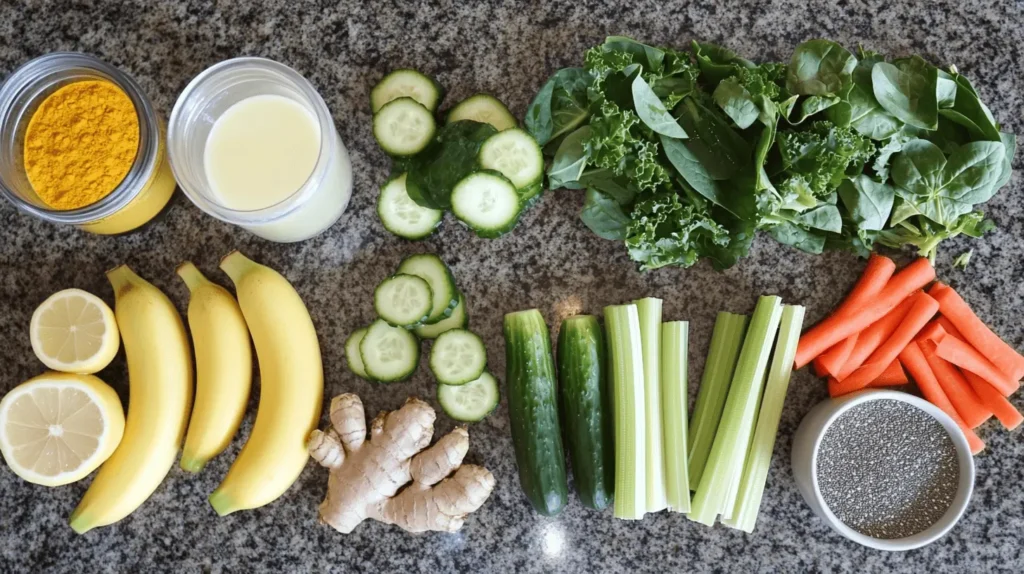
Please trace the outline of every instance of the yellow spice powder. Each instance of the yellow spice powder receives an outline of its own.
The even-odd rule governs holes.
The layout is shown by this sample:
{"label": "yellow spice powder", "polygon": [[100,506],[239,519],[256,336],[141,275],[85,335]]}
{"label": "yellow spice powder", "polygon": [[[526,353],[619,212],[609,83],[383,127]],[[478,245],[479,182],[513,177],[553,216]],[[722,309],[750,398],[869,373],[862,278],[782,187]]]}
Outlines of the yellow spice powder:
{"label": "yellow spice powder", "polygon": [[28,179],[39,198],[51,208],[59,210],[77,209],[94,203],[111,193],[123,180],[133,165],[139,148],[140,129],[136,110],[128,95],[113,83],[104,80],[69,83],[47,97],[31,117],[24,141],[24,164]]}

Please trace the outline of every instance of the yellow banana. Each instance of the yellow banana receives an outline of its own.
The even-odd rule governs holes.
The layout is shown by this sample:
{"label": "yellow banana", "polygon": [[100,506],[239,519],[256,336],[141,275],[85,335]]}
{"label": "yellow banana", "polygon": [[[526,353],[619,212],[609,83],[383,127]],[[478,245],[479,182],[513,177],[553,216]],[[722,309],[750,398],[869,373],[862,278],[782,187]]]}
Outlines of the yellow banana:
{"label": "yellow banana", "polygon": [[188,308],[188,321],[195,351],[197,388],[195,400],[180,462],[181,469],[191,472],[199,472],[208,461],[222,452],[229,444],[240,426],[249,397],[252,375],[252,357],[249,333],[239,305],[233,296],[221,286],[211,282],[190,262],[184,262],[176,271],[189,288],[191,296]]}
{"label": "yellow banana", "polygon": [[115,293],[115,315],[120,329],[128,365],[130,402],[122,440],[110,458],[101,466],[90,487],[70,518],[71,527],[79,533],[119,521],[137,508],[157,489],[172,466],[181,444],[192,403],[192,367],[189,345],[182,320],[172,302],[158,289],[124,265],[106,273]]}
{"label": "yellow banana", "polygon": [[319,343],[311,318],[299,295],[285,278],[276,271],[252,261],[236,251],[225,257],[219,266],[235,283],[238,301],[253,339],[259,363],[261,386],[259,407],[251,435],[222,483],[210,497],[210,503],[220,515],[263,506],[277,499],[297,480],[308,458],[306,440],[319,421],[323,394],[323,369]]}

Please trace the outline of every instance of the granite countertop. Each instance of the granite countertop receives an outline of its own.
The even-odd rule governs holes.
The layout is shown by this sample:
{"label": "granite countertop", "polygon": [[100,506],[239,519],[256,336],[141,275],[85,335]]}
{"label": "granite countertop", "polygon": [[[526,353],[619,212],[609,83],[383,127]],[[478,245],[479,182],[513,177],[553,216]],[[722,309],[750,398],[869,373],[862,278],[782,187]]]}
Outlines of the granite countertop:
{"label": "granite countertop", "polygon": [[[263,55],[292,66],[309,79],[326,99],[352,157],[356,185],[351,205],[338,223],[316,239],[293,245],[272,244],[205,215],[178,192],[163,216],[142,231],[122,237],[99,237],[39,221],[0,202],[0,393],[44,370],[31,351],[27,331],[32,309],[52,292],[74,286],[114,301],[103,271],[124,262],[161,288],[184,310],[188,292],[172,271],[185,258],[213,275],[219,258],[234,248],[285,273],[309,305],[324,351],[327,396],[353,391],[362,397],[369,413],[398,407],[409,394],[437,401],[425,367],[408,383],[381,387],[359,380],[346,370],[342,344],[347,334],[372,319],[371,289],[406,253],[436,251],[451,265],[469,299],[472,327],[486,340],[494,373],[505,372],[500,318],[507,312],[538,306],[552,325],[571,312],[599,312],[603,306],[645,295],[662,297],[667,318],[690,320],[692,332],[691,380],[698,380],[716,310],[750,312],[758,295],[772,292],[808,307],[808,320],[817,320],[842,297],[864,264],[849,254],[805,255],[761,237],[748,258],[722,274],[705,265],[639,274],[619,244],[594,237],[575,217],[583,198],[574,192],[547,193],[513,233],[496,241],[478,239],[449,219],[441,232],[423,243],[404,242],[386,233],[373,211],[378,188],[387,175],[387,160],[371,138],[368,91],[389,68],[408,66],[434,73],[449,90],[449,103],[481,90],[497,94],[521,117],[531,97],[554,69],[580,63],[583,51],[611,33],[629,35],[650,43],[686,46],[692,38],[718,41],[753,59],[780,59],[803,39],[822,36],[894,55],[920,53],[936,62],[954,63],[974,81],[998,120],[1012,132],[1024,132],[1024,5],[1019,2],[807,1],[801,2],[564,1],[484,2],[287,2],[282,0],[20,1],[0,3],[0,77],[31,58],[56,50],[79,50],[97,55],[134,76],[166,116],[186,82],[211,64],[240,55]],[[557,572],[636,571],[1018,572],[1024,567],[1020,538],[1024,523],[1024,441],[989,422],[979,432],[989,447],[977,460],[976,492],[962,521],[945,538],[921,550],[888,554],[860,547],[836,535],[814,516],[797,491],[789,466],[791,436],[803,415],[827,395],[823,383],[801,370],[791,383],[759,520],[752,536],[722,527],[710,529],[665,511],[633,523],[584,508],[574,496],[562,516],[547,519],[534,513],[519,489],[505,401],[491,417],[471,427],[470,460],[492,469],[498,487],[458,534],[407,535],[394,527],[368,522],[346,537],[317,522],[317,509],[326,489],[327,473],[311,462],[293,488],[269,507],[218,518],[206,501],[234,458],[255,417],[255,397],[240,435],[228,451],[195,477],[175,467],[150,500],[118,524],[77,536],[65,523],[90,480],[54,490],[29,485],[0,464],[0,572],[396,571]],[[939,275],[958,287],[980,315],[1014,346],[1024,348],[1024,325],[1017,315],[1024,299],[1024,191],[1019,170],[1008,187],[985,208],[1000,227],[981,240],[944,243],[938,262]],[[122,356],[100,374],[127,399],[126,367]],[[970,246],[976,251],[967,271],[953,270],[951,260]],[[438,416],[437,434],[453,428],[450,419]]]}

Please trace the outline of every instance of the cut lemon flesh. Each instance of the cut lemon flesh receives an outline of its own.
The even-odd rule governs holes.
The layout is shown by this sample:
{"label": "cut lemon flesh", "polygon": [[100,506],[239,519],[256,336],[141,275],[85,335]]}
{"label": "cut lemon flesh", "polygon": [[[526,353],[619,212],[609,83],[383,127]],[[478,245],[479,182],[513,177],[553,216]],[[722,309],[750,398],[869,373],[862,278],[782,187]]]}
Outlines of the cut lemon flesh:
{"label": "cut lemon flesh", "polygon": [[58,371],[85,374],[95,373],[106,367],[113,359],[119,349],[120,339],[114,315],[109,306],[93,294],[77,289],[68,289],[56,293],[44,301],[33,314],[30,326],[30,337],[33,350],[38,358],[49,368]]}
{"label": "cut lemon flesh", "polygon": [[12,390],[0,401],[0,452],[10,468],[26,481],[47,486],[57,486],[74,482],[84,478],[110,456],[121,440],[124,427],[124,413],[116,391],[95,376],[58,373],[47,373],[23,383]]}

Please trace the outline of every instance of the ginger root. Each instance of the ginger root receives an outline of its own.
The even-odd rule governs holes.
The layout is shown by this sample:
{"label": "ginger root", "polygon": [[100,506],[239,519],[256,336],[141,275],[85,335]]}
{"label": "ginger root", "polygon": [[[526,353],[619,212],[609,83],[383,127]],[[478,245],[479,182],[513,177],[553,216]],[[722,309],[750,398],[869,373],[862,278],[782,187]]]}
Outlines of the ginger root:
{"label": "ginger root", "polygon": [[[495,484],[494,476],[485,468],[474,465],[460,465],[468,449],[468,431],[463,427],[456,428],[427,449],[433,435],[434,411],[426,402],[410,397],[399,410],[380,413],[372,422],[368,441],[364,410],[361,400],[355,394],[342,394],[332,400],[330,408],[331,427],[325,432],[316,429],[310,435],[307,446],[311,456],[330,471],[327,496],[319,507],[320,519],[342,533],[349,533],[366,518],[397,525],[410,532],[438,531],[453,532],[461,527],[466,515],[475,511],[486,501]],[[399,492],[411,480],[412,484]]]}

